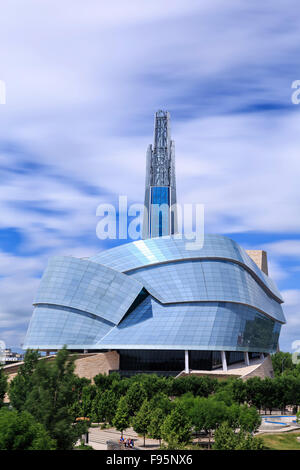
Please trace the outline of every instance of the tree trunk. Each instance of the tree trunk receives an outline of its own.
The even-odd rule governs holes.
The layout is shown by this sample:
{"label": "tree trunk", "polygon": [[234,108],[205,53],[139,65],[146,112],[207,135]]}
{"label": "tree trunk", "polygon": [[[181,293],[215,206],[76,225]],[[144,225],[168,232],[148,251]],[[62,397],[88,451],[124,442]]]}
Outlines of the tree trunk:
{"label": "tree trunk", "polygon": [[143,437],[144,437],[144,448],[145,446],[145,433]]}

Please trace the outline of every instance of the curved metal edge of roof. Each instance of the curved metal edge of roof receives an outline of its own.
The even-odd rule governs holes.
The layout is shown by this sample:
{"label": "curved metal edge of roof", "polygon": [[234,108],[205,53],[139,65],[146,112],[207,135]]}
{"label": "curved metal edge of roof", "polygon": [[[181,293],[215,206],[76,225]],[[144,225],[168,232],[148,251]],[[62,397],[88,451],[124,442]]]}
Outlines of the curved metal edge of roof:
{"label": "curved metal edge of roof", "polygon": [[[205,234],[204,239],[205,244],[205,238],[219,238],[231,242],[237,249],[241,251],[248,261],[249,265],[236,259],[236,260],[230,257],[217,257],[221,259],[227,259],[230,261],[236,261],[252,271],[256,279],[259,278],[270,293],[282,304],[284,301],[280,293],[273,280],[261,270],[247,253],[246,250],[235,241],[229,237],[218,234]],[[150,243],[154,241],[166,240],[181,241],[183,240],[175,237],[177,235],[166,235],[168,236],[157,237],[146,239],[141,239],[131,242],[125,243],[109,249],[100,252],[90,257],[89,260],[96,263],[101,263],[101,256],[105,254],[113,253],[121,249],[125,250],[130,246],[134,244],[136,245],[140,243]],[[184,258],[184,260],[189,259],[199,259],[199,256],[191,255],[190,258]],[[153,263],[153,262],[146,265],[141,264],[141,267],[150,266],[161,263]],[[123,272],[134,270],[132,269],[139,269],[139,267],[134,267],[127,270]],[[178,261],[177,259],[171,260],[168,261]],[[167,261],[162,261],[161,264],[165,262]],[[208,258],[206,256],[202,259]],[[189,242],[188,238],[186,242]]]}

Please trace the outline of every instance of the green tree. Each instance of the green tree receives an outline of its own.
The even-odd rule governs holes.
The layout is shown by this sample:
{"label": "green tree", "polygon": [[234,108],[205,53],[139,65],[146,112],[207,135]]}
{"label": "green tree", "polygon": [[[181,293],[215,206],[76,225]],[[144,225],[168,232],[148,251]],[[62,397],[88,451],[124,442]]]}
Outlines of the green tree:
{"label": "green tree", "polygon": [[56,447],[55,439],[54,441],[47,432],[42,424],[37,422],[32,415],[31,415],[26,411],[19,412],[14,410],[9,410],[3,407],[0,411],[0,450],[54,450]]}
{"label": "green tree", "polygon": [[262,396],[263,394],[262,406],[265,410],[269,409],[271,415],[272,409],[280,407],[280,398],[278,397],[276,383],[272,378],[266,377],[262,382]]}
{"label": "green tree", "polygon": [[133,382],[130,386],[125,396],[130,416],[134,416],[137,411],[139,410],[142,405],[142,404],[147,397],[147,393],[146,392],[143,383]]}
{"label": "green tree", "polygon": [[126,397],[121,397],[118,403],[117,409],[115,415],[113,419],[113,425],[123,436],[123,431],[129,427],[130,419],[130,417],[129,410],[127,402]]}
{"label": "green tree", "polygon": [[191,408],[187,408],[187,411],[190,417],[192,423],[196,432],[200,433],[202,430],[206,430],[206,412],[207,398],[202,397],[198,396],[193,401],[193,405]]}
{"label": "green tree", "polygon": [[263,442],[260,438],[255,438],[250,434],[242,430],[237,433],[231,428],[227,422],[223,422],[215,432],[214,437],[215,441],[212,447],[215,450],[259,450],[264,449]]}
{"label": "green tree", "polygon": [[257,377],[253,377],[248,379],[245,383],[246,389],[246,399],[249,404],[255,406],[260,412],[260,410],[263,406],[265,400],[264,393],[263,381],[261,378]]}
{"label": "green tree", "polygon": [[163,410],[159,408],[157,408],[151,413],[150,422],[147,430],[149,437],[159,440],[160,445],[161,445],[162,433],[162,425],[166,416],[165,415]]}
{"label": "green tree", "polygon": [[7,381],[7,377],[3,370],[3,369],[0,365],[0,409],[3,404],[4,399],[8,386]]}
{"label": "green tree", "polygon": [[76,391],[74,385],[76,382],[76,377],[74,374],[74,356],[70,356],[66,348],[62,348],[57,354],[54,361],[49,362],[44,360],[39,361],[32,375],[32,389],[28,394],[24,405],[24,409],[33,415],[38,422],[42,423],[52,438],[56,440],[58,450],[71,450],[78,439],[87,429],[87,423],[83,422],[74,423],[74,417],[70,407],[76,398]]}
{"label": "green tree", "polygon": [[218,387],[218,381],[210,377],[185,376],[187,377],[181,377],[177,379],[173,380],[170,389],[170,395],[180,396],[186,393],[191,392],[194,396],[198,396],[207,397],[216,391]]}
{"label": "green tree", "polygon": [[247,405],[243,405],[240,410],[239,423],[240,428],[247,432],[251,433],[257,431],[261,423],[261,418],[257,411],[258,410],[254,407],[248,407]]}
{"label": "green tree", "polygon": [[150,408],[153,410],[159,409],[163,412],[164,416],[167,416],[170,412],[172,408],[172,403],[168,396],[161,392],[156,394],[155,394],[150,401]]}
{"label": "green tree", "polygon": [[284,352],[280,351],[281,352],[276,352],[275,354],[271,355],[272,363],[275,376],[279,376],[283,374],[284,372],[294,370],[295,368],[295,364],[293,364],[292,358],[292,354],[288,352]]}
{"label": "green tree", "polygon": [[212,399],[220,401],[226,404],[226,406],[229,406],[233,404],[233,396],[230,390],[225,388],[223,389],[218,391],[211,397]]}
{"label": "green tree", "polygon": [[[236,402],[227,407],[225,402],[221,400],[221,398],[228,399],[226,390],[220,390],[217,394],[208,398],[200,397],[201,396],[194,397],[190,394],[185,394],[180,400],[192,422],[193,425],[196,432],[200,432],[204,430],[209,436],[209,442],[212,433],[224,420],[229,420],[232,425],[237,425],[239,419],[240,407]],[[232,403],[230,399],[228,403]]]}
{"label": "green tree", "polygon": [[232,379],[228,379],[225,389],[229,391],[231,394],[233,401],[234,401],[240,404],[243,404],[247,399],[246,387],[245,383],[242,379],[238,378],[230,378]]}
{"label": "green tree", "polygon": [[80,416],[83,417],[87,417],[92,418],[94,401],[97,393],[97,387],[94,385],[85,385],[82,390],[81,396],[80,411]]}
{"label": "green tree", "polygon": [[237,439],[236,435],[233,429],[231,428],[227,422],[223,422],[220,426],[216,431],[214,437],[214,443],[212,447],[215,450],[232,450],[236,448],[237,440]]}
{"label": "green tree", "polygon": [[218,380],[214,378],[207,376],[200,377],[194,376],[188,376],[190,379],[190,390],[193,394],[195,396],[208,397],[212,394],[216,392],[218,388]]}
{"label": "green tree", "polygon": [[103,392],[98,392],[93,402],[92,411],[93,420],[97,422],[105,422],[112,423],[114,418],[118,402],[117,398],[113,391],[109,389]]}
{"label": "green tree", "polygon": [[[224,422],[227,421],[230,427],[234,429],[235,429],[240,426],[240,420],[243,407],[237,403],[233,403],[230,407],[227,408],[227,412],[225,417],[224,415]],[[243,405],[246,406],[248,409],[247,405]],[[255,407],[254,410],[256,411]]]}
{"label": "green tree", "polygon": [[125,396],[131,384],[132,383],[130,378],[123,378],[119,380],[115,379],[112,383],[110,389],[115,395],[118,400],[121,396]]}
{"label": "green tree", "polygon": [[74,400],[72,404],[70,406],[70,411],[72,414],[74,420],[78,417],[83,416],[81,407],[82,401],[82,396],[84,387],[91,385],[91,380],[88,379],[84,377],[81,377],[75,376],[74,379],[73,389],[74,393]]}
{"label": "green tree", "polygon": [[34,351],[29,349],[25,352],[24,363],[19,367],[17,375],[14,378],[10,383],[8,392],[9,396],[10,402],[13,408],[19,411],[23,410],[28,394],[31,392],[33,384],[33,374],[37,365],[39,357],[38,351]]}
{"label": "green tree", "polygon": [[144,443],[144,448],[145,446],[145,438],[148,428],[150,424],[151,417],[151,413],[149,404],[148,400],[144,400],[144,401],[140,409],[136,414],[133,419],[133,428],[138,434],[143,435]]}
{"label": "green tree", "polygon": [[212,398],[207,398],[204,413],[204,430],[208,433],[209,437],[209,444],[210,446],[210,441],[213,431],[217,429],[228,417],[228,408],[224,402],[216,400]]}
{"label": "green tree", "polygon": [[115,372],[112,373],[108,375],[104,374],[99,374],[94,377],[94,382],[99,391],[103,391],[110,389],[112,386],[113,382],[117,381],[118,383],[121,379],[119,373]]}
{"label": "green tree", "polygon": [[280,401],[283,408],[286,404],[292,405],[296,410],[300,403],[300,375],[286,374],[276,379],[276,381],[281,383],[280,389],[278,391],[281,401]]}
{"label": "green tree", "polygon": [[170,389],[168,380],[164,377],[159,377],[155,374],[138,374],[132,378],[134,382],[139,383],[142,387],[146,394],[147,399],[150,400],[154,396],[159,393],[168,394]]}
{"label": "green tree", "polygon": [[191,439],[191,427],[192,423],[185,410],[183,406],[178,402],[169,415],[165,419],[162,425],[162,437],[167,444],[171,447],[182,444],[188,444]]}
{"label": "green tree", "polygon": [[175,406],[179,404],[184,408],[187,415],[191,417],[192,416],[195,405],[200,399],[200,402],[202,397],[194,397],[193,393],[192,392],[188,392],[183,395],[177,398],[172,402]]}

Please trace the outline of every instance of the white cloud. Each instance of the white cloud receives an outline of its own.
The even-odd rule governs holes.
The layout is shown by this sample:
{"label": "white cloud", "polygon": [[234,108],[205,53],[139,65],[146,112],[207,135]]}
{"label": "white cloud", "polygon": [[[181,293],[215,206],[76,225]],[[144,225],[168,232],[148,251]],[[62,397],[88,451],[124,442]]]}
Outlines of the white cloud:
{"label": "white cloud", "polygon": [[276,282],[278,282],[288,278],[289,276],[289,272],[281,265],[273,260],[268,259],[268,273],[272,280]]}
{"label": "white cloud", "polygon": [[266,249],[270,250],[275,256],[282,257],[291,257],[296,258],[296,259],[300,257],[300,240],[281,240],[276,242],[265,245]]}
{"label": "white cloud", "polygon": [[[178,198],[180,202],[199,202],[205,204],[206,231],[219,233],[255,231],[285,233],[300,232],[299,203],[299,156],[300,140],[299,129],[300,111],[290,101],[292,81],[298,78],[298,58],[299,28],[296,1],[291,1],[288,8],[282,0],[270,5],[255,1],[250,3],[231,1],[159,0],[114,0],[110,2],[67,0],[25,1],[12,0],[1,6],[0,29],[1,64],[0,75],[7,85],[7,104],[0,107],[0,228],[15,227],[23,236],[19,253],[38,252],[30,257],[1,254],[0,271],[6,277],[1,280],[3,292],[1,312],[7,329],[19,318],[29,318],[36,282],[36,273],[41,271],[51,254],[89,255],[106,245],[96,239],[96,208],[100,202],[111,202],[118,194],[127,195],[130,203],[143,201],[146,146],[152,141],[153,112],[159,108],[169,108],[172,116],[172,131],[176,144],[176,155]],[[277,262],[277,256],[300,256],[299,242],[284,240],[266,246],[272,257],[270,268],[275,280],[285,279],[285,267]],[[21,284],[26,287],[26,299],[18,290]],[[263,112],[268,105],[274,105],[275,112]],[[88,185],[101,190],[100,194],[86,189]],[[34,203],[44,210],[28,210]],[[5,290],[14,298],[13,308]],[[43,166],[34,170],[29,163]]]}
{"label": "white cloud", "polygon": [[282,292],[283,297],[285,302],[284,305],[284,312],[286,317],[287,323],[282,328],[280,340],[280,344],[281,350],[290,351],[292,352],[292,345],[293,341],[300,340],[300,289],[290,289]]}
{"label": "white cloud", "polygon": [[[300,304],[300,290],[294,289],[288,289],[290,290],[286,290],[282,291],[282,295],[283,297],[285,302],[285,306],[290,307],[299,306]],[[299,316],[299,322],[300,320],[300,314]]]}

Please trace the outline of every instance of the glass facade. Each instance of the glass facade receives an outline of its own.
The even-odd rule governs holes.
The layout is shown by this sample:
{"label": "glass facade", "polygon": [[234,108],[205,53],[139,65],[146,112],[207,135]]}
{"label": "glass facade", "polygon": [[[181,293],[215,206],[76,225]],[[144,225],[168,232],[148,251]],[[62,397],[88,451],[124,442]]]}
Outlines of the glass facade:
{"label": "glass facade", "polygon": [[[281,324],[285,322],[280,300],[270,280],[266,283],[262,272],[259,276],[241,249],[233,242],[222,237],[206,236],[206,243],[201,257],[188,260],[184,245],[171,237],[165,237],[150,240],[152,245],[144,243],[143,250],[139,246],[139,251],[149,262],[139,260],[140,267],[121,272],[110,266],[100,264],[96,257],[86,260],[69,257],[56,257],[51,259],[42,279],[35,301],[35,308],[23,347],[38,347],[42,349],[55,349],[67,344],[70,349],[106,350],[111,349],[151,350],[226,351],[272,352],[276,350]],[[122,251],[118,248],[119,263],[127,267],[132,265],[137,242],[133,242]],[[114,250],[109,250],[109,255],[106,259],[107,264],[115,265],[117,258]],[[152,263],[159,258],[163,262]],[[155,244],[159,240],[159,249]],[[190,251],[189,256],[195,253]]]}
{"label": "glass facade", "polygon": [[170,191],[169,187],[151,187],[151,196],[150,219],[150,231],[151,237],[159,237],[167,235],[170,233]]}
{"label": "glass facade", "polygon": [[216,302],[180,303],[164,305],[149,296],[116,327],[109,332],[104,338],[99,341],[98,345],[108,349],[140,349],[199,350],[272,352],[276,350],[280,329],[280,323],[269,318],[252,308],[241,304],[235,304],[228,302]]}
{"label": "glass facade", "polygon": [[61,348],[66,344],[72,347],[72,349],[77,349],[78,345],[89,345],[94,344],[106,334],[110,331],[114,324],[89,313],[67,307],[49,305],[49,303],[35,308],[30,322],[27,334],[27,341],[31,342],[26,347],[37,349],[47,349],[50,344],[52,348],[57,349]]}
{"label": "glass facade", "polygon": [[184,352],[180,350],[167,351],[167,350],[127,350],[119,350],[120,358],[120,370],[135,371],[172,371],[179,372],[184,369]]}
{"label": "glass facade", "polygon": [[283,299],[273,281],[259,268],[242,247],[228,237],[205,234],[203,246],[191,249],[191,240],[176,235],[178,222],[176,208],[170,212],[176,202],[175,145],[170,133],[170,117],[167,111],[159,110],[155,116],[154,142],[147,149],[145,196],[145,214],[143,224],[143,239],[122,245],[102,252],[86,259],[78,259],[71,257],[55,257],[51,259],[41,281],[34,303],[34,310],[24,343],[24,348],[55,350],[66,344],[69,349],[98,351],[117,350],[121,356],[121,368],[131,370],[181,371],[184,367],[184,351],[188,351],[192,369],[204,369],[216,367],[221,364],[220,350],[226,352],[228,364],[240,359],[245,351],[255,354],[262,352],[271,353],[276,351],[281,325],[286,322],[281,306]]}
{"label": "glass facade", "polygon": [[[183,370],[185,366],[185,353],[181,350],[174,350],[170,351],[166,350],[132,350],[120,350],[120,367],[121,371],[126,372],[130,377],[130,371],[141,372],[176,372],[177,374]],[[189,366],[191,370],[212,370],[221,366],[222,364],[220,351],[189,351]],[[228,365],[243,361],[244,358],[243,353],[237,352],[227,352],[226,357]]]}
{"label": "glass facade", "polygon": [[281,305],[263,289],[261,285],[257,283],[253,276],[240,265],[231,262],[226,260],[201,260],[185,260],[180,262],[166,263],[139,269],[130,272],[129,275],[142,283],[151,295],[163,303],[168,303],[193,301],[227,301],[241,303],[254,307],[271,317],[280,321],[284,321],[284,318]]}
{"label": "glass facade", "polygon": [[65,306],[92,313],[115,324],[119,322],[143,288],[142,284],[132,278],[101,265],[85,260],[68,257],[54,257],[50,261],[41,281],[38,292],[34,301],[35,306],[43,303]]}
{"label": "glass facade", "polygon": [[108,266],[117,271],[127,273],[132,270],[152,265],[160,264],[173,261],[191,259],[223,259],[234,262],[243,266],[246,270],[250,271],[257,281],[266,289],[281,303],[283,300],[280,293],[270,277],[263,273],[242,247],[232,240],[224,236],[212,234],[205,234],[203,247],[201,249],[189,250],[186,247],[186,239],[177,239],[176,236],[159,237],[146,240],[140,240],[127,244],[122,245],[100,253],[90,258],[93,261],[102,265]]}

